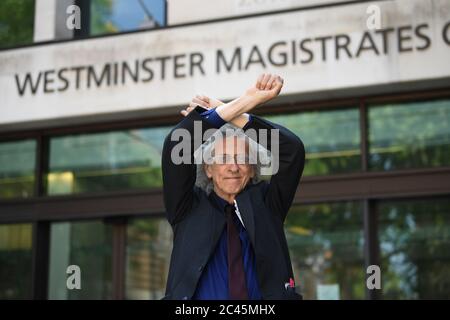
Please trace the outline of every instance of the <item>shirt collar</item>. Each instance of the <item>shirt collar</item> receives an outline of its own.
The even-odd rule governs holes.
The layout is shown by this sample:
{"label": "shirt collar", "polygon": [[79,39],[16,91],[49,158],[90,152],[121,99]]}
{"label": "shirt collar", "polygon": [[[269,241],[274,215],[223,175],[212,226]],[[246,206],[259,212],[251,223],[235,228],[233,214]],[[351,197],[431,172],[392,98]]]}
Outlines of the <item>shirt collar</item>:
{"label": "shirt collar", "polygon": [[230,204],[225,200],[219,196],[213,191],[211,193],[211,196],[215,205],[222,211],[224,211],[226,206]]}
{"label": "shirt collar", "polygon": [[230,204],[225,200],[219,196],[213,191],[212,191],[210,195],[210,199],[211,198],[213,203],[221,212],[225,212],[225,207],[228,205],[233,206],[233,209],[236,209],[236,215],[235,215],[239,220],[241,225],[245,228],[245,225],[238,208],[231,204]]}

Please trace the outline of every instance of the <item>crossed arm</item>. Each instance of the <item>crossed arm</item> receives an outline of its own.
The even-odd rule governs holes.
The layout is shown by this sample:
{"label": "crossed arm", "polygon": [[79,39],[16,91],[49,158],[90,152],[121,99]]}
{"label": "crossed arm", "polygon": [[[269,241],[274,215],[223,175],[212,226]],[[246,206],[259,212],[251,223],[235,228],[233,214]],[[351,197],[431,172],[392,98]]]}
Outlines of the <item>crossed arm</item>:
{"label": "crossed arm", "polygon": [[222,119],[226,122],[230,122],[237,127],[242,128],[246,125],[250,118],[249,112],[259,105],[260,105],[278,96],[281,90],[284,81],[280,76],[269,74],[261,74],[254,85],[248,88],[242,96],[226,104],[216,99],[209,98],[209,97],[198,95],[194,97],[187,108],[181,111],[182,115],[187,116],[196,106],[200,106],[206,109],[215,109],[218,115]]}

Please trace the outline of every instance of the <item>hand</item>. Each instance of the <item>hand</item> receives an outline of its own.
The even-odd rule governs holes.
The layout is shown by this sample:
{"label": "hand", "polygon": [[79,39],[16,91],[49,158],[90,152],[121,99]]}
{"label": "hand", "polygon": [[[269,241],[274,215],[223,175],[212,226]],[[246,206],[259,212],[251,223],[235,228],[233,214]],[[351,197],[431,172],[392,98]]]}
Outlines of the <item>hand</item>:
{"label": "hand", "polygon": [[186,109],[179,112],[184,116],[186,116],[198,105],[206,109],[212,109],[224,104],[224,103],[219,100],[202,95],[196,95],[191,101]]}
{"label": "hand", "polygon": [[278,96],[283,86],[284,80],[280,76],[273,74],[261,74],[258,78],[256,84],[248,89],[245,94],[251,98],[256,100],[258,104],[264,103]]}

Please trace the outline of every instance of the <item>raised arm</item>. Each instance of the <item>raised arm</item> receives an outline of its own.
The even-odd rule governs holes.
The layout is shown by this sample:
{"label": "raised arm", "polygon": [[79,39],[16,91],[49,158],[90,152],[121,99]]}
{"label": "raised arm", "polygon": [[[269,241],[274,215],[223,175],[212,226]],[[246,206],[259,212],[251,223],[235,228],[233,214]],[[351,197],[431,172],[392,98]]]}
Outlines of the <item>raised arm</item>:
{"label": "raised arm", "polygon": [[[200,107],[197,107],[171,130],[169,134],[165,139],[162,152],[162,171],[163,183],[164,201],[168,220],[171,225],[178,223],[191,208],[193,201],[193,188],[195,184],[196,174],[196,166],[193,155],[195,150],[194,140],[194,125],[196,121],[201,129],[201,139],[207,129],[214,129],[214,126],[199,115],[206,110]],[[180,149],[180,143],[185,142],[189,147],[185,149]],[[187,160],[182,162],[179,159],[181,158]],[[188,156],[183,153],[188,151]]]}
{"label": "raised arm", "polygon": [[[267,143],[264,147],[271,151],[273,161],[278,161],[278,171],[271,178],[266,190],[265,201],[273,213],[278,215],[282,221],[284,221],[294,198],[304,168],[305,158],[305,151],[303,143],[300,138],[283,126],[276,124],[257,116],[252,115],[252,120],[246,127],[246,129],[255,129],[258,141],[260,140],[259,134],[263,129],[267,134],[267,138],[262,141]],[[264,75],[259,78],[255,85],[249,88],[246,93],[249,96],[254,97],[260,104],[276,97],[280,92],[283,85],[283,79],[275,75]],[[273,129],[278,129],[278,139],[272,139]]]}
{"label": "raised arm", "polygon": [[[272,161],[278,161],[278,171],[272,175],[269,183],[266,188],[265,199],[267,205],[273,213],[277,214],[283,222],[284,221],[294,198],[299,182],[303,172],[305,161],[305,151],[303,143],[299,137],[284,127],[252,114],[253,119],[247,128],[255,130],[259,139],[260,130],[267,132],[267,140],[263,140],[268,143],[264,147],[271,151],[272,157]],[[273,129],[278,129],[278,140],[275,135],[272,140]]]}

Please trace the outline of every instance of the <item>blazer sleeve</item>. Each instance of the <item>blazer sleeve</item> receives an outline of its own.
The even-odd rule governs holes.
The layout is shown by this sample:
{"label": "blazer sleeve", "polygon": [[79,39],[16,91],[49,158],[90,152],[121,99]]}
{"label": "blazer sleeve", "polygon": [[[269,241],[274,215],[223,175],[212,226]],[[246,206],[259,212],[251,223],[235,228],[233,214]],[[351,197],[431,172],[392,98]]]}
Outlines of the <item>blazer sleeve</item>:
{"label": "blazer sleeve", "polygon": [[[192,208],[194,193],[194,188],[196,177],[196,165],[194,162],[194,153],[197,146],[194,140],[202,143],[202,139],[206,130],[211,129],[216,129],[215,125],[200,115],[207,110],[198,105],[194,110],[174,127],[165,139],[162,152],[162,168],[163,186],[164,202],[166,210],[167,219],[171,225],[174,225],[183,219],[185,215]],[[190,160],[179,163],[174,163],[172,156],[173,149],[176,155]],[[187,135],[189,138],[187,142],[190,148],[182,149],[178,145]],[[197,128],[201,128],[201,130],[196,129],[195,134],[202,136],[194,138],[194,125],[197,121]],[[178,138],[176,133],[183,133]],[[182,153],[189,152],[188,157]]]}
{"label": "blazer sleeve", "polygon": [[270,182],[266,185],[265,198],[266,204],[274,214],[278,215],[280,219],[284,222],[293,200],[304,169],[305,159],[305,149],[302,140],[292,132],[286,128],[257,116],[252,115],[252,122],[247,125],[245,129],[255,129],[259,141],[259,130],[264,129],[268,131],[266,148],[272,152],[272,157],[277,157],[273,150],[272,140],[271,135],[271,129],[279,129],[279,140],[273,142],[278,144],[278,158],[279,164],[278,171],[271,177]]}

